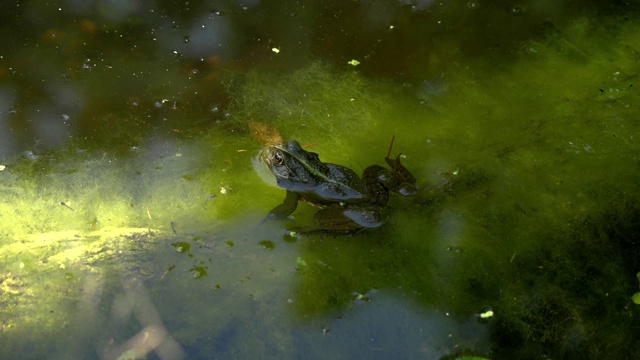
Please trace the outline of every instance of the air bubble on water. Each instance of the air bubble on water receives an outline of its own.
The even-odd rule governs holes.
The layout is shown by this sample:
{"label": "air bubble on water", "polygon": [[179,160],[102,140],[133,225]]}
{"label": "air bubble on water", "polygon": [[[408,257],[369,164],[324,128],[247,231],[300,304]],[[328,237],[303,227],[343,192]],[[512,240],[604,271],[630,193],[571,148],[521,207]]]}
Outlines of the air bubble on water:
{"label": "air bubble on water", "polygon": [[510,14],[513,15],[522,15],[524,12],[524,8],[520,5],[513,5],[509,10]]}
{"label": "air bubble on water", "polygon": [[64,122],[66,123],[70,118],[70,116],[66,114],[62,114],[63,123]]}
{"label": "air bubble on water", "polygon": [[184,39],[184,43],[189,43],[189,41],[190,41],[188,36],[185,36]]}
{"label": "air bubble on water", "polygon": [[219,109],[217,105],[213,105],[215,106],[212,106],[211,111],[214,113],[218,113],[219,111]]}
{"label": "air bubble on water", "polygon": [[468,8],[472,9],[476,9],[478,7],[478,3],[474,1],[471,1],[467,3]]}
{"label": "air bubble on water", "polygon": [[84,69],[91,70],[94,66],[95,65],[91,63],[91,59],[86,59],[82,65],[83,70]]}

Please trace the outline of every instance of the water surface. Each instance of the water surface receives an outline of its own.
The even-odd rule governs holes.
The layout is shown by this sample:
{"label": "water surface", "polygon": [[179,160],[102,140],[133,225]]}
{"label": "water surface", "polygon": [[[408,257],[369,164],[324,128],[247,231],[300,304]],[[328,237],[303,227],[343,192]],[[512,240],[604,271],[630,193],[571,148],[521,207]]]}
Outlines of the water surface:
{"label": "water surface", "polygon": [[[494,2],[366,1],[356,2],[194,1],[179,6],[160,2],[35,2],[1,5],[3,44],[0,55],[0,342],[6,358],[37,359],[382,358],[589,358],[639,358],[637,336],[639,308],[633,298],[640,290],[640,223],[638,85],[640,42],[636,3],[603,6],[586,2]],[[347,236],[302,235],[292,230],[310,223],[315,208],[301,203],[291,220],[257,225],[285,196],[253,161],[263,145],[254,124],[261,124],[317,153],[323,161],[342,164],[360,172],[371,164],[383,164],[392,134],[396,136],[394,150],[418,179],[419,191],[413,198],[392,197],[390,220],[381,227]]]}

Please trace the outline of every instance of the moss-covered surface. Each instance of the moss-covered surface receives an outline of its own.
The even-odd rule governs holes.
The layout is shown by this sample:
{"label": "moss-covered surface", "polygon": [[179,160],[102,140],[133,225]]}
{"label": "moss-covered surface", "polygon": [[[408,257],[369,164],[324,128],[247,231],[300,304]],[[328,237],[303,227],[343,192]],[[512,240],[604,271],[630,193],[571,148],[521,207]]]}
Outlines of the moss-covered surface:
{"label": "moss-covered surface", "polygon": [[[605,21],[578,20],[542,39],[527,42],[511,59],[462,60],[419,89],[363,78],[356,69],[344,71],[317,62],[286,75],[257,70],[231,84],[229,118],[216,124],[205,134],[181,141],[155,138],[119,156],[70,149],[3,161],[0,210],[0,279],[3,340],[7,354],[66,355],[132,354],[138,347],[126,347],[127,340],[146,327],[159,324],[154,315],[187,356],[287,358],[335,356],[428,357],[479,355],[490,358],[637,358],[640,309],[631,298],[638,290],[640,215],[639,78],[640,26],[629,19],[609,18]],[[403,161],[419,180],[420,191],[414,198],[392,199],[392,218],[383,227],[351,236],[332,237],[291,235],[285,228],[306,222],[315,209],[301,204],[292,221],[257,226],[264,215],[284,198],[284,191],[262,181],[252,162],[261,145],[251,137],[250,122],[264,123],[320,154],[322,160],[347,165],[358,171],[373,163],[382,164],[391,135],[396,134],[396,150],[406,154]],[[87,333],[85,324],[105,324],[104,328]]]}

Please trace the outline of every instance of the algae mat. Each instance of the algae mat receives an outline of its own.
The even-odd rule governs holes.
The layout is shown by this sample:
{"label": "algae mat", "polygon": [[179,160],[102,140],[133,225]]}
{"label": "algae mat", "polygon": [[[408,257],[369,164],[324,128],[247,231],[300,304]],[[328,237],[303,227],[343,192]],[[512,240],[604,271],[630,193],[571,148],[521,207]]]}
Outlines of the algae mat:
{"label": "algae mat", "polygon": [[[357,72],[316,62],[287,75],[257,70],[229,84],[230,114],[205,132],[180,139],[149,137],[122,153],[88,150],[77,145],[3,161],[0,229],[2,262],[3,346],[9,354],[58,358],[79,357],[245,357],[289,358],[308,357],[463,357],[512,358],[535,357],[600,358],[637,356],[638,305],[631,298],[638,290],[640,214],[640,137],[638,85],[639,26],[632,19],[580,20],[541,39],[526,42],[510,59],[462,59],[417,87],[366,78]],[[419,179],[420,192],[411,199],[393,199],[391,219],[382,228],[346,237],[299,236],[289,229],[310,219],[315,209],[301,204],[293,219],[257,228],[264,215],[284,198],[284,191],[262,181],[252,162],[262,145],[251,138],[251,122],[270,124],[287,140],[295,138],[326,161],[344,164],[359,172],[370,164],[382,163],[392,133],[405,164]]]}

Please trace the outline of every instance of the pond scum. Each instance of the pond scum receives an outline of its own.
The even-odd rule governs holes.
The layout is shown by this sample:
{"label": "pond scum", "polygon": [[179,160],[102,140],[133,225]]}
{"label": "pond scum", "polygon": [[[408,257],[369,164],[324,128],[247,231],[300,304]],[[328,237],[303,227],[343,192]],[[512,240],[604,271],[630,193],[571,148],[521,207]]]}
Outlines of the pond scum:
{"label": "pond scum", "polygon": [[[408,166],[420,180],[423,191],[411,204],[400,206],[380,231],[358,235],[362,242],[338,239],[305,242],[298,257],[305,260],[294,290],[296,312],[307,317],[346,307],[353,299],[353,289],[398,288],[423,307],[443,308],[461,317],[494,312],[485,322],[490,334],[487,358],[639,358],[640,307],[631,298],[640,288],[636,275],[640,269],[640,125],[639,96],[640,26],[627,19],[614,19],[606,26],[581,19],[565,30],[525,44],[515,60],[496,66],[474,63],[462,64],[444,74],[442,91],[424,96],[420,103],[395,88],[317,63],[283,76],[255,72],[231,90],[235,103],[227,126],[216,127],[198,139],[174,144],[162,157],[147,153],[144,146],[125,157],[72,148],[2,161],[0,214],[0,271],[3,347],[14,359],[27,350],[42,355],[54,346],[42,335],[36,351],[26,334],[49,334],[69,327],[69,319],[80,299],[83,278],[108,262],[157,280],[166,270],[151,260],[156,234],[173,232],[174,223],[196,233],[248,212],[265,213],[285,195],[278,189],[265,186],[253,171],[250,160],[259,145],[249,140],[248,121],[269,123],[286,137],[314,144],[322,159],[362,168],[381,159],[390,133],[396,133]],[[473,343],[464,343],[462,349],[473,349]],[[107,279],[102,287],[116,286]],[[455,181],[444,181],[443,173]],[[342,240],[340,253],[334,250]]]}

